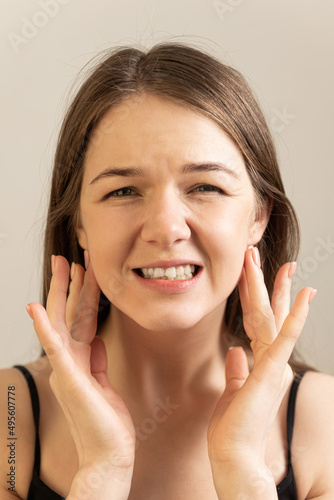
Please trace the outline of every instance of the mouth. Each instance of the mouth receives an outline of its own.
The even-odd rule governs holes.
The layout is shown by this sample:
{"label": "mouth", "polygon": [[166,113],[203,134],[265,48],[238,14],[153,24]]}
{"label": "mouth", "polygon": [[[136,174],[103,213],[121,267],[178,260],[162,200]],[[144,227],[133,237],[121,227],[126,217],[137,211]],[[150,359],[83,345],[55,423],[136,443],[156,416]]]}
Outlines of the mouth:
{"label": "mouth", "polygon": [[162,268],[158,267],[152,268],[138,268],[133,270],[140,276],[145,279],[176,281],[188,280],[192,278],[197,275],[201,267],[197,265],[186,264],[183,266],[172,267],[166,268]]}

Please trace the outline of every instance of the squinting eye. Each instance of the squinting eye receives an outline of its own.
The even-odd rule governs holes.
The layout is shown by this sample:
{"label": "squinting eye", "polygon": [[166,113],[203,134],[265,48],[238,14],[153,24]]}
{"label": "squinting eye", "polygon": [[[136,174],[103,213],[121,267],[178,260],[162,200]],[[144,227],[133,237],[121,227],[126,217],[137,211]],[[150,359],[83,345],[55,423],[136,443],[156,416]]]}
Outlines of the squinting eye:
{"label": "squinting eye", "polygon": [[134,192],[134,190],[133,189],[129,187],[125,187],[114,191],[108,194],[103,198],[106,199],[107,199],[111,197],[124,197],[131,196]]}
{"label": "squinting eye", "polygon": [[194,188],[194,191],[205,192],[217,192],[223,194],[223,191],[219,188],[215,186],[206,184],[205,185],[201,185]]}

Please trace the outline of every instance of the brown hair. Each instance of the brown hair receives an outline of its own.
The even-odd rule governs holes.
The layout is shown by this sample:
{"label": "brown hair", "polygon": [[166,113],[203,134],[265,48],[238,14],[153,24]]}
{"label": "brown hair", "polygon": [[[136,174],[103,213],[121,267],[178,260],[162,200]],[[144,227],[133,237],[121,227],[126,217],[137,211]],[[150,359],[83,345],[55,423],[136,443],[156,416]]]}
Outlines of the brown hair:
{"label": "brown hair", "polygon": [[[146,51],[127,47],[107,52],[91,71],[81,86],[67,112],[60,131],[55,157],[49,207],[45,232],[43,290],[42,302],[45,306],[51,278],[51,254],[61,254],[70,262],[84,263],[83,252],[78,243],[75,233],[75,224],[78,213],[85,155],[89,141],[93,140],[92,131],[107,110],[129,97],[143,93],[148,93],[172,100],[202,113],[214,121],[235,143],[242,153],[254,190],[259,208],[272,202],[271,215],[262,239],[258,244],[266,286],[271,298],[277,270],[286,262],[296,260],[299,248],[299,228],[295,212],[285,193],[279,169],[276,152],[268,126],[261,110],[245,78],[237,71],[201,50],[179,43],[161,43]],[[230,333],[228,342],[249,348],[249,340],[244,330],[239,295],[237,286],[228,299],[226,309],[226,324]],[[110,301],[101,293],[98,324],[103,321],[110,309]]]}

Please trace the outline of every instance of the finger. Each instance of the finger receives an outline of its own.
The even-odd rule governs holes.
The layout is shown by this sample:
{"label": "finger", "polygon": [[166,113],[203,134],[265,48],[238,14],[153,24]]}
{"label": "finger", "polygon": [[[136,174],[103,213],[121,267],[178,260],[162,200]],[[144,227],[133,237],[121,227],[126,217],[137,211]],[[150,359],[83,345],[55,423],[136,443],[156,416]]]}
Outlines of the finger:
{"label": "finger", "polygon": [[67,371],[68,369],[68,362],[70,362],[66,354],[70,338],[69,335],[55,330],[51,324],[47,313],[45,309],[41,304],[35,303],[29,303],[30,312],[29,313],[33,320],[34,327],[38,338],[49,359],[52,368],[57,370],[64,368],[64,362],[66,357]]}
{"label": "finger", "polygon": [[292,277],[296,269],[297,262],[288,262],[281,267],[278,272],[275,280],[271,303],[271,306],[275,317],[276,329],[278,333],[280,331],[285,319],[289,313],[290,309],[290,301],[291,285]]}
{"label": "finger", "polygon": [[317,291],[309,287],[308,287],[301,290],[297,295],[291,311],[286,318],[279,334],[273,343],[268,349],[268,353],[271,359],[277,364],[284,366],[288,362],[297,341],[301,333],[307,318],[310,303],[313,299]]}
{"label": "finger", "polygon": [[100,289],[95,277],[95,275],[91,263],[89,263],[84,278],[84,282],[81,290],[76,314],[71,327],[71,336],[76,340],[90,344],[95,336],[97,327],[97,318],[99,306],[100,293]]}
{"label": "finger", "polygon": [[248,286],[248,290],[252,312],[251,317],[254,335],[258,341],[265,345],[271,344],[277,334],[274,315],[271,307],[268,293],[261,268],[254,261],[254,256],[258,250],[254,247],[247,249],[245,257],[245,268]]}
{"label": "finger", "polygon": [[105,345],[103,341],[100,337],[95,337],[91,344],[91,372],[94,377],[99,383],[103,388],[110,387],[109,378],[108,380],[107,371],[108,367],[107,356]]}
{"label": "finger", "polygon": [[225,412],[235,395],[245,382],[249,374],[248,363],[246,353],[242,347],[233,347],[228,352],[225,361],[225,368],[226,386],[222,395],[218,401],[212,417],[212,421],[218,421]]}
{"label": "finger", "polygon": [[244,327],[248,337],[252,340],[255,340],[253,329],[252,320],[252,311],[249,296],[247,279],[244,267],[243,267],[238,285],[239,291],[239,296],[242,309]]}
{"label": "finger", "polygon": [[66,307],[69,273],[69,265],[66,259],[62,256],[54,256],[54,265],[53,274],[51,279],[50,288],[47,300],[46,309],[51,325],[57,330],[60,328],[65,329],[66,327]]}
{"label": "finger", "polygon": [[85,271],[82,266],[73,262],[71,269],[71,281],[69,289],[69,294],[67,299],[66,308],[66,324],[68,329],[70,330],[76,314],[79,302],[80,294],[84,281]]}
{"label": "finger", "polygon": [[226,388],[226,392],[233,393],[240,389],[249,375],[249,370],[247,358],[245,351],[242,347],[234,347],[229,350],[226,357],[225,364]]}
{"label": "finger", "polygon": [[110,383],[107,372],[108,368],[107,354],[104,342],[100,337],[95,337],[90,345],[91,349],[91,355],[90,362],[92,375],[104,391],[104,395],[112,406],[115,411],[120,415],[128,415],[128,411],[124,404],[124,401],[116,389]]}

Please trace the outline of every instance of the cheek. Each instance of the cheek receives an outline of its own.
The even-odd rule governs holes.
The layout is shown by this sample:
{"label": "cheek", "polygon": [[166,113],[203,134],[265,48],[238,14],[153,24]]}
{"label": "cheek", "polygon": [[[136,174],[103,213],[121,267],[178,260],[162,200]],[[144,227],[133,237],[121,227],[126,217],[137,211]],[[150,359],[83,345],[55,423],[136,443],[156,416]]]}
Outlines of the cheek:
{"label": "cheek", "polygon": [[88,244],[88,248],[92,259],[96,258],[105,260],[106,259],[115,258],[117,254],[121,249],[122,244],[126,241],[126,237],[129,237],[129,225],[121,221],[120,217],[111,215],[108,210],[102,209],[89,210],[88,208],[85,219],[85,226]]}
{"label": "cheek", "polygon": [[115,220],[111,221],[101,216],[97,215],[86,222],[86,231],[91,262],[98,283],[102,291],[110,298],[115,294],[119,294],[123,290],[125,277],[124,264],[126,258],[129,254],[131,246],[131,233],[128,226],[121,224]]}
{"label": "cheek", "polygon": [[[245,216],[235,215],[236,216],[217,218],[210,226],[210,233],[207,234],[208,250],[207,249],[212,275],[212,279],[215,287],[221,289],[223,286],[224,292],[228,294],[232,292],[238,283],[244,262],[244,258],[248,240],[249,230],[248,221]],[[228,290],[225,289],[228,285]]]}

